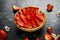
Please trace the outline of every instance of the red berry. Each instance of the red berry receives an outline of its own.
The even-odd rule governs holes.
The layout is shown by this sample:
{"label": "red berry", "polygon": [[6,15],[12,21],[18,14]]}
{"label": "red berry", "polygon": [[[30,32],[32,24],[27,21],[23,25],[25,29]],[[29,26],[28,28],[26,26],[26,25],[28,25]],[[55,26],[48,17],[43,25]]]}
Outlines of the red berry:
{"label": "red berry", "polygon": [[39,36],[38,38],[37,36],[36,40],[40,40]]}
{"label": "red berry", "polygon": [[52,32],[52,27],[47,27],[47,31],[50,35]]}
{"label": "red berry", "polygon": [[44,37],[43,39],[46,40],[52,40],[52,36],[49,34],[44,34],[43,38]]}
{"label": "red berry", "polygon": [[52,11],[53,7],[53,5],[52,4],[48,4],[47,6],[47,10],[48,12]]}
{"label": "red berry", "polygon": [[7,33],[5,31],[1,30],[0,31],[0,39],[5,39],[7,37]]}
{"label": "red berry", "polygon": [[28,37],[24,37],[24,39],[22,40],[29,40]]}

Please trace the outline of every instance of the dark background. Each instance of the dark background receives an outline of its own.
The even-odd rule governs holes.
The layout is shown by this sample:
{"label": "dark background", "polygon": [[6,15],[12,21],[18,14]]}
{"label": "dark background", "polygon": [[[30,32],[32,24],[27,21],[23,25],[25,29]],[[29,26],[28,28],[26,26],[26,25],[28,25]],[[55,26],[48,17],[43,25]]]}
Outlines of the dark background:
{"label": "dark background", "polygon": [[[58,34],[60,31],[60,17],[57,16],[57,13],[60,9],[60,0],[0,0],[0,29],[3,29],[5,31],[4,27],[7,25],[8,26],[11,28],[9,32],[7,32],[7,39],[5,40],[24,40],[22,39],[26,36],[29,36],[27,37],[31,40],[35,40],[35,39],[37,36],[40,37],[41,40],[43,40],[43,34],[46,33],[46,28],[50,26],[52,26],[53,30],[53,33]],[[43,25],[45,26],[41,29],[35,32],[30,33],[26,32],[23,31],[17,28],[16,27],[16,26],[13,19],[14,18],[14,14],[15,14],[12,9],[12,5],[13,6],[16,5],[20,7],[21,8],[25,6],[35,5],[36,6],[41,7],[44,12],[45,12],[47,17],[47,21],[46,25]],[[46,11],[46,7],[48,3],[55,5],[54,6],[54,8],[52,12],[48,12]],[[54,21],[55,21],[55,22],[54,23]]]}

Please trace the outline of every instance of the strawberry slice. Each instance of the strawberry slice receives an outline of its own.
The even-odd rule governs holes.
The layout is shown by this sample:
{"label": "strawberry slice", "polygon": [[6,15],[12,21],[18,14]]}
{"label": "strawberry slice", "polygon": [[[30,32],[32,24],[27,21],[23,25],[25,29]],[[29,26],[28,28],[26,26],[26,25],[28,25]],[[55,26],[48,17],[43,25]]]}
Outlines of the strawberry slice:
{"label": "strawberry slice", "polygon": [[24,23],[19,21],[15,21],[17,22],[15,23],[21,27],[25,26],[24,25]]}
{"label": "strawberry slice", "polygon": [[0,40],[6,40],[7,34],[5,31],[1,30],[0,31]]}
{"label": "strawberry slice", "polygon": [[23,23],[27,23],[26,17],[22,14],[20,15],[21,19],[25,22]]}
{"label": "strawberry slice", "polygon": [[38,11],[40,9],[37,7],[33,7],[33,9]]}
{"label": "strawberry slice", "polygon": [[[32,13],[33,9],[32,7],[28,7],[30,8],[26,10],[28,10],[27,15],[28,16],[30,21],[31,21],[32,27],[35,28],[37,26],[34,20],[33,21],[34,17],[32,16],[35,16],[35,13]],[[30,10],[30,14],[29,12]]]}
{"label": "strawberry slice", "polygon": [[52,11],[53,7],[53,5],[52,4],[48,4],[47,6],[47,10],[48,12]]}
{"label": "strawberry slice", "polygon": [[31,10],[27,9],[26,14],[27,19],[30,20],[30,12],[29,11]]}
{"label": "strawberry slice", "polygon": [[34,18],[29,19],[31,20],[32,27],[34,28],[38,27],[37,26],[34,20],[32,19]]}
{"label": "strawberry slice", "polygon": [[29,10],[30,11],[31,10],[27,9],[26,13],[26,17],[29,21],[31,19],[30,14]]}
{"label": "strawberry slice", "polygon": [[40,40],[39,36],[38,38],[37,36],[36,40]]}
{"label": "strawberry slice", "polygon": [[33,9],[35,12],[37,10],[38,12],[39,8],[37,7],[27,7],[31,9],[29,10]]}
{"label": "strawberry slice", "polygon": [[34,19],[38,27],[41,23],[41,21],[35,17]]}
{"label": "strawberry slice", "polygon": [[30,15],[26,15],[26,17],[29,21],[30,19]]}
{"label": "strawberry slice", "polygon": [[20,21],[21,23],[22,20],[19,14],[17,13],[14,18],[16,22],[17,21]]}
{"label": "strawberry slice", "polygon": [[44,34],[44,40],[52,40],[52,36],[48,34]]}
{"label": "strawberry slice", "polygon": [[25,23],[24,26],[26,28],[27,28],[31,29],[32,27],[31,23],[28,19],[27,21],[29,23]]}
{"label": "strawberry slice", "polygon": [[25,22],[23,23],[27,23],[27,21],[25,15],[24,16],[21,10],[19,10],[20,16],[20,18]]}
{"label": "strawberry slice", "polygon": [[20,18],[19,16],[15,16],[14,18],[16,21],[21,19]]}
{"label": "strawberry slice", "polygon": [[31,18],[32,16],[32,21],[33,19],[35,23],[38,27],[41,23],[41,21],[36,17],[36,13],[32,13]]}
{"label": "strawberry slice", "polygon": [[24,37],[24,39],[22,40],[29,40],[28,37]]}
{"label": "strawberry slice", "polygon": [[52,32],[52,27],[47,27],[47,31],[50,35]]}
{"label": "strawberry slice", "polygon": [[30,29],[33,27],[30,25],[25,24],[24,27]]}
{"label": "strawberry slice", "polygon": [[25,8],[21,10],[25,16],[26,14],[26,9]]}
{"label": "strawberry slice", "polygon": [[22,14],[24,13],[20,10],[19,9],[18,14],[22,15],[20,14]]}
{"label": "strawberry slice", "polygon": [[36,14],[36,16],[39,20],[43,21],[44,17],[43,19],[43,14],[39,13],[41,14]]}

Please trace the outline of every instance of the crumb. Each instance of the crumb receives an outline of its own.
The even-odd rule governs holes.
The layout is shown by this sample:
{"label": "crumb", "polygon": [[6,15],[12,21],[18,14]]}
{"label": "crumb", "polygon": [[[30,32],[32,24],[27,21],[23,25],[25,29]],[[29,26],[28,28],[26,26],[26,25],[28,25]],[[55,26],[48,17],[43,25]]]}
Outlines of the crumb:
{"label": "crumb", "polygon": [[60,16],[60,11],[58,11],[57,16]]}
{"label": "crumb", "polygon": [[10,31],[10,27],[6,26],[5,25],[5,30],[8,31]]}

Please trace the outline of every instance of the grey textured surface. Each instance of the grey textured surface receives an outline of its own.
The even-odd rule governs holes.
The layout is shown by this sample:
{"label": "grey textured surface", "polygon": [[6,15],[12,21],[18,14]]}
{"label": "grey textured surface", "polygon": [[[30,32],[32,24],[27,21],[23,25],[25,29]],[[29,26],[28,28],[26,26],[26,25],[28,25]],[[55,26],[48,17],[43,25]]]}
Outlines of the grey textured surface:
{"label": "grey textured surface", "polygon": [[[56,15],[57,13],[60,9],[60,0],[0,0],[0,29],[6,30],[3,28],[7,25],[11,27],[10,31],[6,33],[9,35],[7,35],[7,39],[5,40],[23,40],[24,35],[25,36],[28,36],[30,40],[35,40],[36,37],[39,36],[41,40],[43,40],[42,37],[43,39],[43,34],[46,33],[46,28],[50,26],[52,26],[53,30],[53,33],[58,34],[60,31],[60,17],[59,17]],[[14,19],[13,21],[14,15],[12,8],[13,5],[16,5],[20,7],[21,8],[27,6],[31,6],[32,5],[37,6],[42,8],[42,9],[46,14],[47,18],[47,22],[45,26],[41,29],[35,32],[31,33],[24,32],[20,30],[17,28],[16,29],[16,25],[14,23]],[[48,12],[46,11],[46,7],[49,2],[50,4],[54,5],[54,7],[52,12]],[[54,21],[55,21],[55,22],[54,23]]]}

